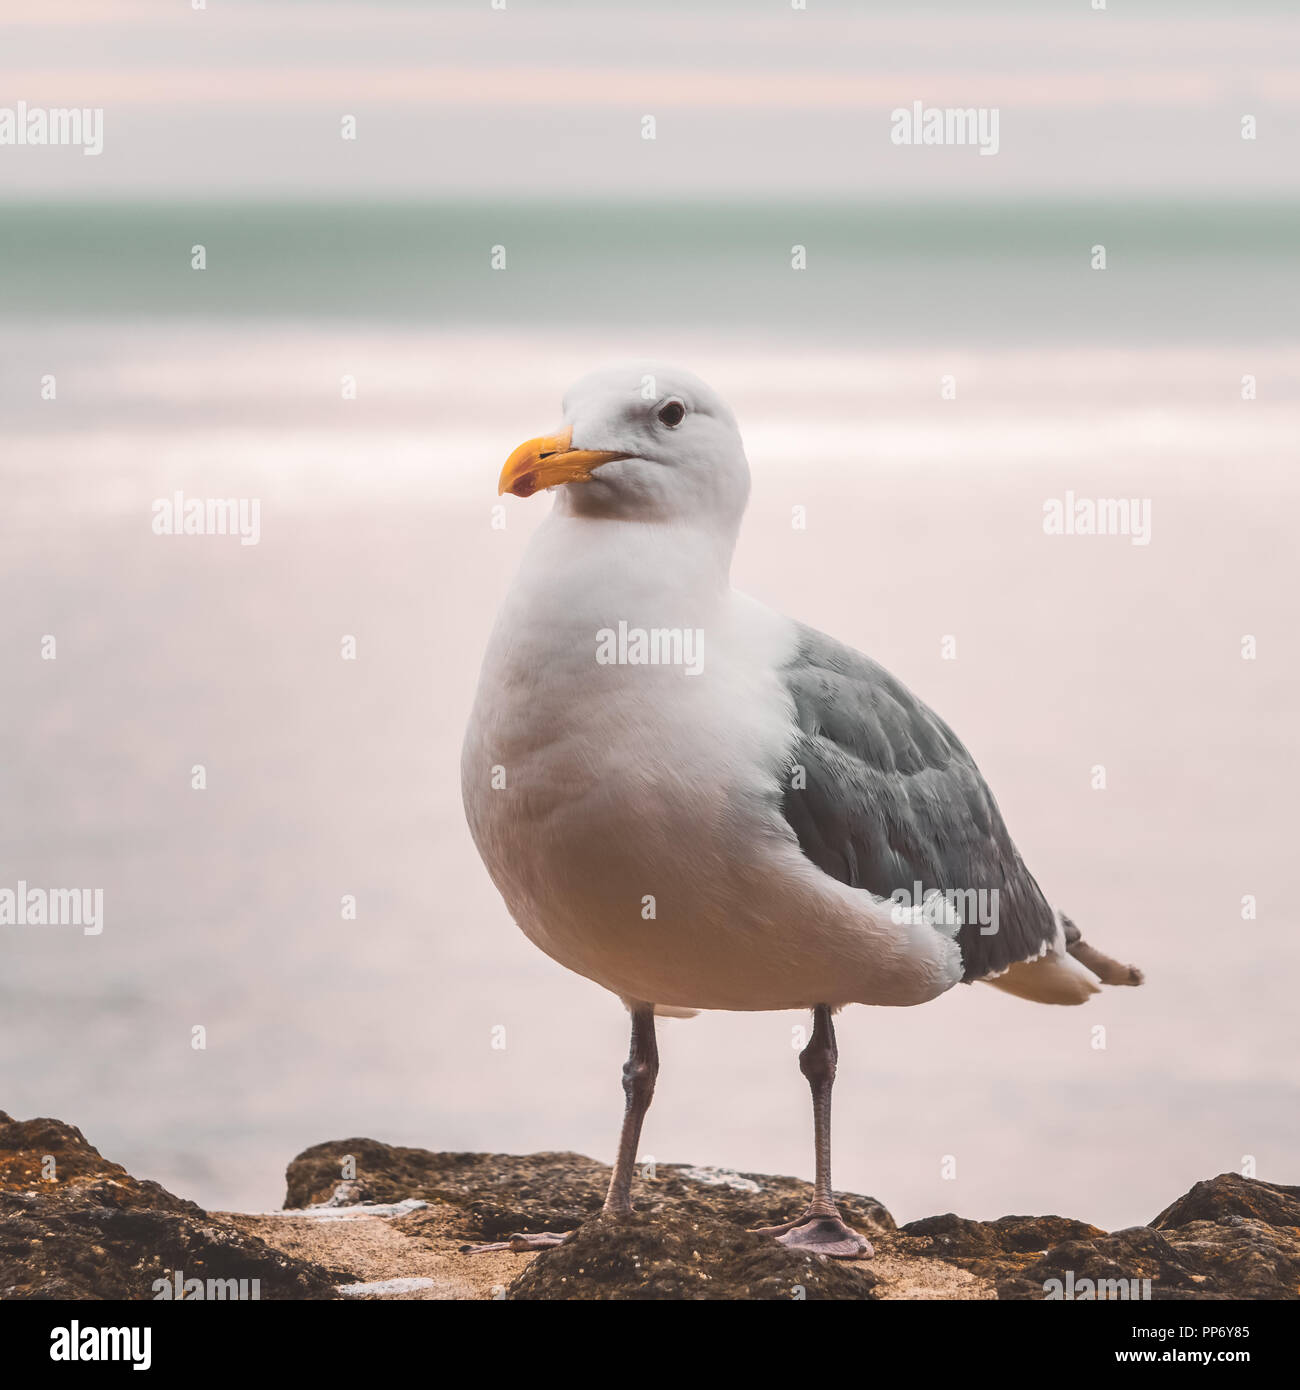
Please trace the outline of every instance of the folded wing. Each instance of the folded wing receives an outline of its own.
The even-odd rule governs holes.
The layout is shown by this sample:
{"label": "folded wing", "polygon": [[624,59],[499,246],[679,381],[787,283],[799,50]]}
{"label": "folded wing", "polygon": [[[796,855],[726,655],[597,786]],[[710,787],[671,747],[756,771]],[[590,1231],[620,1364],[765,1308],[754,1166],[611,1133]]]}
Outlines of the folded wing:
{"label": "folded wing", "polygon": [[[1055,916],[1012,842],[994,798],[969,753],[945,723],[879,664],[813,629],[799,625],[797,650],[783,671],[800,729],[791,753],[782,810],[808,859],[841,882],[887,897],[902,889],[912,901],[915,886],[963,896],[952,900],[967,907],[958,935],[966,981],[981,979],[1040,956],[1057,935]],[[968,906],[983,901],[983,928]]]}

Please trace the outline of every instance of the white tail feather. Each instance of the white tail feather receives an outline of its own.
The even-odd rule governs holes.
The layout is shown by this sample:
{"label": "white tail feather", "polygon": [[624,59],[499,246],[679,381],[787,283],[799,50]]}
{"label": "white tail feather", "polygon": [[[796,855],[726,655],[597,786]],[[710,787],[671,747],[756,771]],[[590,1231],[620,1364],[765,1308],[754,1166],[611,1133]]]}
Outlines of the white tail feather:
{"label": "white tail feather", "polygon": [[1085,967],[1069,955],[1049,954],[1036,961],[1013,964],[1002,974],[986,981],[999,989],[1030,1001],[1050,1004],[1071,1005],[1081,1004],[1101,989],[1096,977]]}

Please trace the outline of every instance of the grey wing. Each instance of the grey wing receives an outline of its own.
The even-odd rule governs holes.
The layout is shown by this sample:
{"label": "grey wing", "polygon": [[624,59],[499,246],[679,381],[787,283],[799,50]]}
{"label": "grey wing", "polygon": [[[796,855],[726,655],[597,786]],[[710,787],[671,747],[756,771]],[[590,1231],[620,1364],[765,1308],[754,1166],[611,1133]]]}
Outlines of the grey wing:
{"label": "grey wing", "polygon": [[799,731],[792,749],[782,808],[806,857],[835,879],[884,897],[921,883],[924,891],[996,893],[996,930],[986,934],[969,910],[958,934],[966,982],[1000,972],[1013,963],[1038,957],[1057,932],[1053,912],[1013,844],[994,799],[969,753],[943,721],[877,663],[811,628],[800,625],[797,650],[782,672],[795,707]]}

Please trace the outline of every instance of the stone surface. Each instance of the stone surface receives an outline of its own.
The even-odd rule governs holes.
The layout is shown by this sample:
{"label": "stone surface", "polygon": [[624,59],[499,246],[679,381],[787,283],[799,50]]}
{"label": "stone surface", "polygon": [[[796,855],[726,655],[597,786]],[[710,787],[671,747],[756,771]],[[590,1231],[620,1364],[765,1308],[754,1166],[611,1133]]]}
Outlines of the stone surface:
{"label": "stone surface", "polygon": [[[310,1149],[288,1167],[289,1199],[390,1201],[418,1195],[431,1205],[400,1222],[412,1235],[462,1231],[466,1241],[500,1239],[515,1231],[579,1232],[568,1243],[537,1255],[497,1296],[533,1299],[988,1297],[1043,1300],[1055,1279],[1076,1298],[1103,1295],[1131,1294],[1159,1299],[1300,1298],[1300,1190],[1227,1174],[1197,1185],[1147,1226],[1109,1234],[1085,1222],[1059,1216],[1008,1216],[984,1223],[949,1213],[897,1226],[874,1198],[840,1193],[844,1218],[874,1241],[877,1258],[865,1263],[814,1262],[748,1234],[748,1228],[789,1219],[808,1201],[809,1186],[789,1178],[660,1164],[633,1187],[637,1218],[623,1229],[597,1219],[610,1169],[576,1154],[549,1153],[526,1156],[430,1153],[355,1140]],[[357,1181],[340,1187],[341,1162],[348,1153],[357,1159]]]}
{"label": "stone surface", "polygon": [[[571,1231],[600,1211],[609,1180],[610,1167],[577,1154],[561,1152],[515,1155],[435,1152],[390,1146],[359,1138],[315,1146],[291,1161],[286,1173],[286,1207],[298,1208],[320,1203],[388,1202],[413,1197],[458,1208],[463,1216],[466,1240],[494,1240],[518,1231]],[[743,1227],[777,1224],[797,1215],[810,1198],[811,1186],[794,1179],[659,1163],[651,1177],[641,1176],[634,1185],[634,1204],[641,1210],[671,1209],[683,1215],[718,1216]],[[893,1218],[875,1198],[838,1193],[844,1220],[868,1236],[895,1229]],[[355,1171],[355,1179],[344,1181],[343,1171]]]}
{"label": "stone surface", "polygon": [[1230,1216],[1221,1223],[1197,1221],[1163,1233],[1150,1227],[1133,1227],[1086,1241],[1067,1241],[1049,1250],[1041,1259],[997,1283],[1000,1299],[1042,1299],[1045,1280],[1071,1281],[1077,1287],[1080,1279],[1117,1281],[1150,1280],[1150,1291],[1129,1289],[1129,1295],[1159,1300],[1246,1299],[1300,1299],[1300,1230]]}
{"label": "stone surface", "polygon": [[[275,1214],[211,1214],[103,1158],[78,1130],[53,1120],[17,1122],[0,1113],[0,1298],[151,1298],[153,1281],[178,1268],[189,1278],[261,1279],[262,1298],[329,1298],[339,1285],[364,1284],[357,1298],[634,1300],[809,1299],[1011,1299],[1145,1297],[1161,1300],[1300,1298],[1300,1189],[1227,1174],[1197,1184],[1145,1226],[1110,1232],[1061,1216],[1011,1216],[980,1222],[948,1212],[898,1227],[874,1198],[842,1193],[842,1212],[876,1247],[870,1261],[839,1262],[790,1251],[748,1229],[796,1216],[811,1195],[809,1185],[790,1178],[660,1164],[634,1184],[635,1216],[622,1223],[599,1217],[609,1167],[573,1153],[511,1155],[431,1152],[356,1138],[309,1148],[288,1166],[286,1206],[297,1209]],[[462,1244],[544,1229],[574,1233],[566,1243],[541,1253],[460,1254]],[[413,1198],[425,1206],[393,1208]]]}
{"label": "stone surface", "polygon": [[[600,1209],[609,1170],[603,1165],[574,1153],[547,1152],[523,1156],[432,1151],[384,1145],[368,1139],[356,1138],[312,1147],[293,1160],[287,1169],[285,1207],[293,1209],[331,1201],[341,1204],[388,1202],[412,1197],[457,1208],[464,1218],[466,1239],[493,1239],[517,1230],[571,1230]],[[344,1171],[356,1172],[354,1180],[343,1180]]]}
{"label": "stone surface", "polygon": [[1087,1223],[1059,1217],[1006,1216],[990,1222],[974,1221],[949,1213],[908,1223],[900,1230],[904,1236],[929,1238],[936,1254],[971,1257],[998,1255],[1036,1254],[1061,1241],[1071,1239],[1091,1239],[1104,1233]]}
{"label": "stone surface", "polygon": [[1235,1173],[1224,1173],[1213,1179],[1198,1183],[1153,1219],[1150,1224],[1154,1229],[1167,1230],[1202,1220],[1214,1221],[1231,1216],[1254,1219],[1273,1226],[1300,1226],[1300,1187],[1288,1187],[1243,1177]]}
{"label": "stone surface", "polygon": [[0,1111],[0,1299],[153,1299],[153,1282],[182,1270],[185,1279],[259,1280],[261,1299],[333,1298],[335,1284],[351,1281],[351,1273],[298,1261],[152,1182],[133,1179],[121,1166],[104,1159],[76,1128],[46,1118],[19,1122]]}
{"label": "stone surface", "polygon": [[1088,1225],[1058,1217],[1006,1217],[993,1222],[973,1222],[949,1214],[910,1223],[899,1232],[901,1242],[922,1241],[911,1253],[936,1255],[994,1284],[1000,1299],[1044,1299],[1049,1280],[1077,1290],[1086,1279],[1092,1285],[1073,1297],[1095,1297],[1099,1281],[1130,1295],[1149,1297],[1154,1300],[1247,1299],[1298,1299],[1300,1291],[1300,1191],[1229,1173],[1197,1184],[1148,1225],[1107,1233]]}
{"label": "stone surface", "polygon": [[778,1299],[783,1300],[873,1300],[876,1278],[869,1261],[836,1261],[800,1254],[718,1217],[674,1210],[639,1214],[619,1222],[600,1217],[586,1223],[569,1241],[536,1257],[505,1291],[507,1300],[579,1300],[602,1301]]}

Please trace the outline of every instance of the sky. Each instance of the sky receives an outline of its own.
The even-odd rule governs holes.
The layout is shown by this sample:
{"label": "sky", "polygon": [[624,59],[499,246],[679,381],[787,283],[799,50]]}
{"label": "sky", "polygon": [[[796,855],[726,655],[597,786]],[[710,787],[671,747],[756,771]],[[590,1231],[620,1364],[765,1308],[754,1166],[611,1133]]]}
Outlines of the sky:
{"label": "sky", "polygon": [[[187,0],[47,0],[39,6],[0,3],[0,105],[103,107],[104,152],[0,147],[0,185],[6,197],[539,197],[761,197],[776,193],[865,198],[1121,195],[1234,198],[1292,195],[1300,144],[1300,14],[1284,6],[1151,3],[1115,0],[1099,11],[1086,0],[980,6],[852,4],[755,0],[749,3],[577,5],[523,0],[356,4]],[[928,106],[998,109],[1001,145],[996,159],[969,148],[906,148],[891,143],[891,112],[920,100]],[[1241,139],[1242,117],[1256,118],[1257,139]],[[356,140],[342,139],[343,117],[356,117]],[[655,139],[643,139],[643,117],[655,117]]]}

